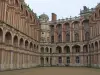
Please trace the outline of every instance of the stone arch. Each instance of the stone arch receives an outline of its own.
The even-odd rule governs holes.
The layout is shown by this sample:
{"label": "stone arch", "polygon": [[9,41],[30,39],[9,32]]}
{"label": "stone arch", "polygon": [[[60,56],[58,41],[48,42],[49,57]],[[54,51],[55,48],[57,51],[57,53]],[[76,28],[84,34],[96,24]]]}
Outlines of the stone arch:
{"label": "stone arch", "polygon": [[22,37],[19,42],[19,45],[22,49],[24,45],[24,41]]}
{"label": "stone arch", "polygon": [[45,52],[49,53],[47,52],[49,52],[49,48],[47,46],[45,49]]}
{"label": "stone arch", "polygon": [[16,46],[17,48],[18,44],[18,36],[15,35],[13,39],[13,43],[15,47]]}
{"label": "stone arch", "polygon": [[30,50],[33,50],[33,44],[34,43],[30,42]]}
{"label": "stone arch", "polygon": [[80,52],[80,48],[82,48],[78,45],[74,45],[72,48],[72,52],[75,53],[79,53]]}
{"label": "stone arch", "polygon": [[12,36],[10,32],[6,32],[5,37],[5,42],[8,44],[12,44]]}
{"label": "stone arch", "polygon": [[83,52],[88,52],[88,45],[84,45],[83,48]]}
{"label": "stone arch", "polygon": [[64,49],[64,53],[70,53],[70,47],[69,46],[65,46]]}
{"label": "stone arch", "polygon": [[96,40],[95,45],[95,50],[98,51],[98,42]]}
{"label": "stone arch", "polygon": [[68,22],[64,24],[64,27],[65,31],[68,31],[70,27],[70,24]]}
{"label": "stone arch", "polygon": [[75,21],[72,23],[74,28],[77,29],[79,28],[79,21]]}
{"label": "stone arch", "polygon": [[25,44],[25,48],[28,49],[29,45],[29,43],[26,39]]}
{"label": "stone arch", "polygon": [[41,47],[41,53],[44,53],[44,47]]}
{"label": "stone arch", "polygon": [[3,40],[3,31],[0,27],[0,42],[4,41]]}
{"label": "stone arch", "polygon": [[57,46],[56,49],[56,53],[62,53],[62,48],[59,46]]}

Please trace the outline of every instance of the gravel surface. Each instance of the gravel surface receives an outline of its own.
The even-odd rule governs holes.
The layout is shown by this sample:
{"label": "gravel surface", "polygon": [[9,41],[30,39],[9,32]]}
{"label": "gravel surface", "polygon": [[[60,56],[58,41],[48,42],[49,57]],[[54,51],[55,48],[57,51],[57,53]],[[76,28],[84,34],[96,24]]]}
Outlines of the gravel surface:
{"label": "gravel surface", "polygon": [[100,75],[100,69],[88,68],[84,68],[76,67],[78,68],[72,67],[43,67],[39,68],[35,68],[29,69],[20,70],[8,71],[0,72],[0,75]]}

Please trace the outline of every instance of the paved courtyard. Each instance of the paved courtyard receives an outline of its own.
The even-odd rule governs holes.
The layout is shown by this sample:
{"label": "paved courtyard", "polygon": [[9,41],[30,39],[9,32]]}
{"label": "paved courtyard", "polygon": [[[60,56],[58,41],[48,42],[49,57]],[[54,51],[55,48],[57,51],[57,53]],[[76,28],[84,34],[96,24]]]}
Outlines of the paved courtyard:
{"label": "paved courtyard", "polygon": [[30,69],[18,70],[10,71],[0,72],[0,75],[100,75],[100,69],[86,68],[80,68],[66,67],[48,67],[50,68],[45,67],[43,68],[34,68]]}

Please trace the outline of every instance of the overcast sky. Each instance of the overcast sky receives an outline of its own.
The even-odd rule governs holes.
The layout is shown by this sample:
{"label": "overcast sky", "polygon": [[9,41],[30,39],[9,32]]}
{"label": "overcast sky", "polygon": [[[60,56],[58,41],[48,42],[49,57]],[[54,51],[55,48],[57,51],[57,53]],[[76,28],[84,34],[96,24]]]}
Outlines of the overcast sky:
{"label": "overcast sky", "polygon": [[78,16],[80,12],[80,9],[83,9],[83,6],[88,6],[86,7],[92,8],[96,6],[98,2],[99,4],[100,0],[25,0],[27,4],[31,7],[31,10],[32,8],[34,12],[37,13],[38,16],[43,13],[47,14],[47,16],[48,14],[50,18],[51,17],[51,13],[56,13],[59,20],[59,17],[61,19],[62,18],[71,17],[69,16],[75,17],[73,16]]}

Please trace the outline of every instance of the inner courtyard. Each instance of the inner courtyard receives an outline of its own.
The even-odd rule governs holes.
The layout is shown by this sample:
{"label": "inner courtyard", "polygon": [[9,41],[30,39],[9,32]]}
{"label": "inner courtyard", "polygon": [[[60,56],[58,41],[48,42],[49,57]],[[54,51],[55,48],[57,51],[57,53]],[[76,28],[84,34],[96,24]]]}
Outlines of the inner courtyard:
{"label": "inner courtyard", "polygon": [[86,68],[82,67],[84,68],[76,67],[41,67],[39,68],[34,68],[28,69],[18,70],[10,71],[0,72],[0,75],[100,75],[100,69]]}

